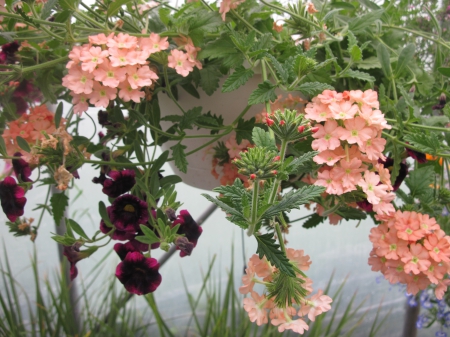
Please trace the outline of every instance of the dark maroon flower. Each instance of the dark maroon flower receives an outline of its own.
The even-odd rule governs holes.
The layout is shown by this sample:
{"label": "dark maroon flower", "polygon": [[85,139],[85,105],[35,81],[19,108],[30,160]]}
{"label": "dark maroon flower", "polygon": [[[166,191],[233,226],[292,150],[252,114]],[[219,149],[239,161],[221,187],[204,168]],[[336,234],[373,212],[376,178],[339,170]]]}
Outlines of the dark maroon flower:
{"label": "dark maroon flower", "polygon": [[10,177],[6,177],[0,184],[0,199],[2,208],[4,212],[8,218],[11,222],[15,222],[18,217],[24,215],[24,208],[26,201],[24,188],[18,186],[14,178]]}
{"label": "dark maroon flower", "polygon": [[140,229],[139,225],[147,223],[149,218],[148,207],[147,203],[132,195],[128,194],[124,194],[116,199],[114,201],[107,209],[110,216],[110,219],[117,229],[122,231],[136,233]]}
{"label": "dark maroon flower", "polygon": [[189,242],[189,240],[185,237],[178,237],[175,241],[175,243],[178,249],[186,255],[191,255],[192,252],[194,248],[195,247],[193,243]]}
{"label": "dark maroon flower", "polygon": [[21,97],[12,97],[11,100],[15,105],[16,109],[16,113],[19,115],[23,115],[27,111],[28,107],[28,103]]}
{"label": "dark maroon flower", "polygon": [[[127,232],[116,229],[110,236],[113,240],[124,241],[133,239],[136,235],[133,233]],[[112,229],[105,224],[103,220],[101,220],[100,225],[100,231],[105,234],[109,233]]]}
{"label": "dark maroon flower", "polygon": [[131,169],[126,169],[119,171],[110,171],[107,175],[112,179],[106,179],[103,183],[103,187],[102,192],[112,198],[116,198],[121,195],[127,192],[134,186],[136,182],[135,177],[135,171]]}
{"label": "dark maroon flower", "polygon": [[[29,178],[31,175],[31,169],[26,161],[20,158],[21,159],[14,159],[12,160],[12,164],[14,171],[15,175],[23,182],[31,182],[33,181]],[[20,157],[22,156],[20,152],[16,152],[13,157]]]}
{"label": "dark maroon flower", "polygon": [[75,242],[72,246],[64,246],[63,255],[66,256],[66,257],[70,264],[70,279],[71,281],[77,277],[78,273],[78,271],[76,267],[76,263],[86,257],[83,253],[81,253],[79,248],[83,245],[79,242]]}
{"label": "dark maroon flower", "polygon": [[[102,165],[101,168],[99,177],[94,177],[92,181],[93,183],[98,184],[103,184],[106,179],[106,174],[111,170],[109,165]],[[110,156],[108,153],[104,152],[102,152],[101,155],[103,161],[108,161],[110,160]]]}
{"label": "dark maroon flower", "polygon": [[[392,184],[393,190],[394,192],[398,190],[401,184],[406,177],[408,173],[408,167],[405,162],[402,161],[400,164],[400,169],[398,173],[398,175],[393,185]],[[388,157],[387,156],[385,161],[379,160],[379,162],[383,164],[384,168],[387,168],[391,174],[393,168],[394,162],[393,158]]]}
{"label": "dark maroon flower", "polygon": [[116,243],[114,246],[114,249],[122,261],[123,261],[129,252],[140,252],[140,250],[135,247],[130,240],[129,242],[128,242],[124,244],[120,243]]}
{"label": "dark maroon flower", "polygon": [[409,156],[414,159],[419,163],[425,163],[427,162],[426,155],[427,154],[423,153],[407,148],[406,149],[406,150]]}
{"label": "dark maroon flower", "polygon": [[432,106],[432,110],[440,110],[444,109],[444,108],[446,104],[446,96],[445,94],[441,94],[439,100],[439,104]]}
{"label": "dark maroon flower", "polygon": [[369,203],[367,199],[365,199],[362,201],[357,202],[357,204],[360,208],[366,212],[372,212],[373,210],[373,205],[370,203]]}
{"label": "dark maroon flower", "polygon": [[138,295],[144,295],[155,291],[161,282],[162,278],[158,271],[159,267],[159,264],[155,258],[145,258],[140,252],[128,252],[124,260],[117,266],[115,275],[124,286],[128,292]]}
{"label": "dark maroon flower", "polygon": [[108,117],[109,116],[108,112],[104,110],[100,110],[98,113],[98,121],[100,125],[105,126],[110,125],[113,123],[109,122]]}
{"label": "dark maroon flower", "polygon": [[[177,234],[184,234],[188,241],[192,243],[194,248],[195,247],[200,236],[202,232],[202,228],[196,223],[187,210],[182,210],[179,215],[177,219],[173,222],[172,226],[180,224]],[[180,256],[183,257],[191,254],[187,254],[187,251],[183,251],[177,244],[177,249],[181,250],[180,252]]]}
{"label": "dark maroon flower", "polygon": [[20,46],[16,41],[13,41],[13,42],[5,44],[1,46],[0,57],[0,64],[12,64],[16,62],[15,54],[18,50]]}

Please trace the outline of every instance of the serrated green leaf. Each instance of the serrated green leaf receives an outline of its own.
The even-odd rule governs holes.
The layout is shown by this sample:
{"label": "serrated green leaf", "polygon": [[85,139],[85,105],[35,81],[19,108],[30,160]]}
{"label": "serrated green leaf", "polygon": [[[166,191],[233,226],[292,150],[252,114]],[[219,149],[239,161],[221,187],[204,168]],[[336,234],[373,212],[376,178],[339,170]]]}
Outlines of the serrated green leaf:
{"label": "serrated green leaf", "polygon": [[185,173],[187,172],[187,167],[188,163],[186,159],[186,155],[184,151],[187,147],[181,144],[182,143],[177,143],[177,144],[171,147],[172,151],[176,167],[182,172]]}
{"label": "serrated green leaf", "polygon": [[381,68],[381,65],[377,57],[373,56],[366,58],[356,63],[356,67],[360,69],[368,70],[369,69]]}
{"label": "serrated green leaf", "polygon": [[355,45],[351,48],[350,53],[350,54],[352,61],[357,62],[361,60],[362,58],[362,51],[359,46]]}
{"label": "serrated green leaf", "polygon": [[375,80],[375,78],[369,74],[361,71],[348,69],[343,73],[339,74],[341,78],[342,77],[348,77],[355,78],[361,80],[370,82],[374,82]]}
{"label": "serrated green leaf", "polygon": [[55,127],[58,128],[60,127],[61,117],[62,119],[63,108],[63,104],[64,103],[60,102],[57,107],[54,117],[54,119]]}
{"label": "serrated green leaf", "polygon": [[242,140],[246,139],[250,141],[252,140],[252,131],[255,124],[255,118],[253,117],[249,120],[245,121],[243,118],[239,119],[238,123],[235,129],[236,135],[236,140],[237,144],[241,144]]}
{"label": "serrated green leaf", "polygon": [[408,176],[405,180],[405,185],[409,188],[411,197],[421,199],[422,195],[427,193],[427,191],[431,189],[430,184],[434,183],[434,176],[435,174],[432,166],[426,166],[414,170],[409,172]]}
{"label": "serrated green leaf", "polygon": [[31,152],[31,149],[25,139],[24,139],[20,136],[16,136],[16,141],[19,147],[26,152],[29,153]]}
{"label": "serrated green leaf", "polygon": [[[405,135],[405,140],[415,147],[421,152],[426,153],[433,155],[437,154],[441,147],[441,143],[435,133],[431,133],[428,135],[424,133],[417,133]],[[410,124],[413,125],[415,124]]]}
{"label": "serrated green leaf", "polygon": [[251,94],[248,100],[248,105],[262,104],[270,101],[274,102],[277,98],[277,96],[275,92],[276,86],[274,85],[269,81],[266,81],[258,85],[258,89],[254,90]]}
{"label": "serrated green leaf", "polygon": [[303,167],[304,167],[312,162],[312,159],[320,152],[312,151],[304,154],[299,157],[296,158],[291,162],[289,164],[286,168],[286,171],[290,172],[295,173],[301,169]]}
{"label": "serrated green leaf", "polygon": [[123,5],[125,5],[133,0],[115,0],[115,1],[110,3],[108,7],[107,14],[108,18],[109,17],[116,15]]}
{"label": "serrated green leaf", "polygon": [[289,69],[286,64],[284,65],[283,65],[272,55],[268,53],[266,53],[265,56],[270,59],[271,62],[278,74],[280,78],[283,82],[287,83],[289,79]]}
{"label": "serrated green leaf", "polygon": [[46,20],[50,15],[52,10],[57,4],[59,0],[48,0],[44,5],[41,12],[40,16],[42,20]]}
{"label": "serrated green leaf", "polygon": [[389,52],[383,43],[380,43],[377,48],[377,57],[379,61],[384,74],[388,79],[392,79],[392,70],[390,60],[390,56]]}
{"label": "serrated green leaf", "polygon": [[65,210],[68,205],[68,202],[69,198],[64,194],[66,193],[56,193],[50,198],[50,202],[53,218],[57,226],[59,226]]}
{"label": "serrated green leaf", "polygon": [[192,129],[194,124],[198,118],[199,117],[201,116],[202,107],[195,107],[189,110],[183,115],[179,125],[182,130],[187,129]]}
{"label": "serrated green leaf", "polygon": [[410,43],[403,48],[399,54],[397,64],[395,71],[395,75],[396,77],[400,75],[403,70],[407,65],[413,58],[415,53],[415,45],[411,43]]}
{"label": "serrated green leaf", "polygon": [[[203,196],[208,200],[213,203],[215,204],[227,213],[236,217],[240,220],[243,221],[247,221],[247,220],[243,215],[243,214],[238,211],[232,207],[231,207],[225,203],[207,194],[200,194]],[[246,229],[248,227],[248,223],[247,225]]]}
{"label": "serrated green leaf", "polygon": [[222,87],[222,93],[234,91],[246,83],[249,79],[253,77],[254,73],[251,69],[246,69],[242,66],[241,66],[237,68],[236,68],[235,72],[228,77],[225,81]]}
{"label": "serrated green leaf", "polygon": [[271,134],[270,133],[258,127],[254,127],[252,131],[252,139],[256,146],[268,148],[266,149],[277,152],[279,150],[276,146],[275,139],[269,135]]}
{"label": "serrated green leaf", "polygon": [[407,105],[407,106],[411,107],[415,106],[414,100],[412,99],[410,95],[401,84],[397,83],[397,88],[399,89],[400,93],[404,99]]}
{"label": "serrated green leaf", "polygon": [[314,199],[322,194],[325,189],[321,186],[309,185],[310,186],[305,186],[297,190],[293,190],[287,193],[280,202],[274,204],[269,207],[260,218],[265,219],[269,219],[277,215],[281,212],[289,212],[294,208],[298,209],[300,205],[307,203]]}
{"label": "serrated green leaf", "polygon": [[358,209],[351,207],[340,207],[339,209],[334,212],[335,213],[342,217],[346,220],[362,220],[367,218],[367,214],[364,212]]}
{"label": "serrated green leaf", "polygon": [[314,95],[318,93],[320,93],[327,89],[332,90],[335,88],[330,85],[325,83],[315,82],[309,82],[299,85],[296,89],[296,90],[302,93],[313,96]]}
{"label": "serrated green leaf", "polygon": [[183,117],[180,115],[168,115],[161,118],[162,121],[168,121],[174,123],[179,123],[182,119]]}
{"label": "serrated green leaf", "polygon": [[80,225],[74,220],[70,219],[66,219],[66,223],[75,233],[88,240],[89,240],[89,238]]}
{"label": "serrated green leaf", "polygon": [[199,82],[200,87],[204,90],[206,94],[210,96],[211,95],[216,91],[219,86],[219,82],[222,75],[218,68],[214,66],[208,66],[200,70],[200,84]]}
{"label": "serrated green leaf", "polygon": [[309,229],[309,228],[313,228],[317,226],[325,220],[325,218],[317,214],[313,214],[303,223],[302,227]]}
{"label": "serrated green leaf", "polygon": [[231,41],[230,37],[224,35],[218,39],[212,42],[207,44],[198,54],[198,59],[201,60],[207,58],[212,59],[217,58],[221,58],[225,56],[230,54],[234,54],[238,51],[235,46],[233,42]]}
{"label": "serrated green leaf", "polygon": [[273,234],[268,233],[261,235],[255,235],[258,245],[256,252],[259,256],[260,259],[262,259],[264,255],[270,263],[276,267],[283,273],[287,275],[292,277],[296,277],[293,267],[290,263],[286,256],[278,249],[279,245],[275,243],[275,239],[273,239]]}

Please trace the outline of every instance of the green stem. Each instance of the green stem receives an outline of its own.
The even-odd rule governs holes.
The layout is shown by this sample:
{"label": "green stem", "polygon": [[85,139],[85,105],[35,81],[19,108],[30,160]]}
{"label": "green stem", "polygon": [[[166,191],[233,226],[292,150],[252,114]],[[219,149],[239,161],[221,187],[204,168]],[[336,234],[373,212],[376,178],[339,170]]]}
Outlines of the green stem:
{"label": "green stem", "polygon": [[[279,183],[280,185],[280,180],[276,177],[275,176],[273,183],[272,189],[268,200],[268,204],[272,204],[275,200],[278,193]],[[282,142],[280,152],[280,158],[281,164],[283,163],[285,156],[287,148],[288,143],[286,140],[282,140]]]}
{"label": "green stem", "polygon": [[[282,251],[285,255],[286,257],[286,250],[280,226],[278,222],[275,222],[275,228],[278,238],[279,244],[280,242],[280,247]],[[282,213],[279,218],[283,223],[284,226],[287,227],[287,224],[286,226]]]}
{"label": "green stem", "polygon": [[446,43],[442,42],[442,40],[433,38],[432,35],[422,33],[414,30],[399,26],[393,26],[385,24],[383,24],[382,27],[405,31],[411,33],[415,35],[420,36],[434,42],[443,46],[448,49],[450,49],[450,45]]}
{"label": "green stem", "polygon": [[[450,132],[450,128],[438,127],[424,125],[411,123],[404,123],[405,126],[417,127],[418,128],[430,130],[445,132]],[[385,118],[387,122],[392,123],[396,123],[396,120],[387,118]]]}
{"label": "green stem", "polygon": [[254,234],[255,229],[257,221],[258,202],[259,198],[259,181],[257,178],[253,183],[253,190],[252,201],[251,216],[250,223],[249,227],[247,231],[247,235],[250,236]]}
{"label": "green stem", "polygon": [[[383,135],[393,141],[405,147],[406,148],[412,149],[412,150],[423,153],[424,152],[416,147],[415,147],[410,144],[404,143],[406,142],[401,141],[395,137],[386,132],[383,131]],[[436,156],[439,157],[446,158],[450,158],[450,154],[441,153],[437,153]]]}
{"label": "green stem", "polygon": [[231,9],[231,11],[239,20],[239,21],[243,22],[245,26],[246,26],[251,30],[255,31],[257,34],[262,35],[264,34],[258,30],[254,27],[246,20],[241,16],[233,9]]}

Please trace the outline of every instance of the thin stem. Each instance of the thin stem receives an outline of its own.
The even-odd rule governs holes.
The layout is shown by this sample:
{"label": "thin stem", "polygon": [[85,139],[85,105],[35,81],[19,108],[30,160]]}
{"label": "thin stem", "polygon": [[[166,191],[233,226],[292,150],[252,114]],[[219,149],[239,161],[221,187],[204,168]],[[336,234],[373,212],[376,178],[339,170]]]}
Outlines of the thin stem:
{"label": "thin stem", "polygon": [[247,233],[248,237],[249,236],[253,235],[256,225],[257,219],[258,204],[259,194],[259,181],[260,180],[256,179],[253,184],[252,206],[251,211],[251,215],[250,224]]}
{"label": "thin stem", "polygon": [[399,26],[393,26],[385,24],[383,24],[382,27],[405,31],[411,33],[415,35],[420,36],[434,42],[443,46],[448,49],[450,49],[450,45],[446,43],[442,42],[442,39],[436,39],[432,37],[432,35],[422,33],[414,30]]}
{"label": "thin stem", "polygon": [[246,26],[251,30],[255,31],[257,34],[262,35],[264,34],[258,30],[254,27],[246,20],[241,16],[233,9],[231,9],[231,11],[239,20],[239,21],[243,22],[245,26]]}
{"label": "thin stem", "polygon": [[[268,200],[268,203],[271,204],[275,201],[276,195],[278,194],[278,190],[280,182],[280,180],[276,177],[275,176],[273,183],[272,189]],[[280,152],[280,158],[281,164],[283,163],[285,156],[288,143],[286,140],[282,140],[282,142]]]}
{"label": "thin stem", "polygon": [[[416,127],[418,128],[430,130],[445,132],[450,132],[450,128],[439,127],[423,125],[419,124],[409,123],[404,123],[406,127],[407,126]],[[386,122],[387,121],[390,123],[396,123],[396,120],[392,119],[386,118]]]}
{"label": "thin stem", "polygon": [[[283,253],[286,255],[286,249],[284,243],[280,226],[278,222],[275,222],[275,228],[278,238],[279,244],[280,242],[280,247]],[[284,220],[283,215],[281,214],[279,218],[281,219],[279,220],[284,222]],[[284,225],[286,225],[285,223]]]}
{"label": "thin stem", "polygon": [[[383,135],[388,138],[405,147],[406,148],[408,148],[418,152],[424,152],[416,147],[415,147],[410,144],[401,141],[395,137],[386,132],[383,131]],[[441,153],[437,153],[436,156],[439,157],[446,158],[450,158],[450,154]]]}

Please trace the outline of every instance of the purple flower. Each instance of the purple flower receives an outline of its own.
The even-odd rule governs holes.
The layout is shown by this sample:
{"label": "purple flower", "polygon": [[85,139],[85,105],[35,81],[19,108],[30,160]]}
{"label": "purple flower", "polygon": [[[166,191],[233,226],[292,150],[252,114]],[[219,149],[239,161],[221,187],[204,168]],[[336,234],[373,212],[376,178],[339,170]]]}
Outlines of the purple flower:
{"label": "purple flower", "polygon": [[199,238],[202,232],[202,228],[196,223],[187,210],[182,210],[179,215],[177,219],[173,222],[172,226],[180,224],[177,234],[184,234],[188,241],[193,244],[193,248],[189,250],[177,245],[177,249],[181,250],[180,255],[182,257],[189,255],[192,250],[196,245]]}
{"label": "purple flower", "polygon": [[146,258],[139,252],[128,252],[123,261],[117,266],[115,275],[124,286],[128,292],[138,295],[143,295],[155,291],[160,284],[162,279],[158,271],[159,267],[159,264],[155,258]]}
{"label": "purple flower", "polygon": [[103,183],[103,187],[102,192],[112,198],[116,198],[121,195],[127,192],[134,186],[136,182],[135,177],[135,171],[131,169],[126,169],[119,171],[110,171],[107,175],[112,179],[105,179]]}
{"label": "purple flower", "polygon": [[[393,185],[393,190],[394,192],[398,190],[401,184],[406,177],[408,173],[408,167],[404,161],[400,162],[400,171],[399,169],[398,175]],[[386,159],[384,162],[379,160],[379,162],[383,164],[384,168],[387,168],[391,173],[394,164],[394,160],[392,158],[386,157]]]}
{"label": "purple flower", "polygon": [[124,244],[120,243],[116,243],[114,246],[114,250],[118,255],[122,261],[126,258],[127,254],[131,252],[140,252],[140,250],[138,249],[133,245],[131,241],[128,242]]}
{"label": "purple flower", "polygon": [[1,46],[0,57],[0,64],[12,64],[16,62],[15,54],[18,50],[20,46],[16,41],[13,41],[13,42],[5,44]]}
{"label": "purple flower", "polygon": [[447,333],[443,332],[445,331],[439,330],[441,331],[437,331],[435,334],[436,337],[447,337]]}
{"label": "purple flower", "polygon": [[[133,239],[136,235],[133,233],[127,232],[116,229],[115,230],[110,236],[113,240],[124,241]],[[100,225],[100,231],[105,234],[109,233],[112,229],[105,224],[103,220],[101,220]]]}
{"label": "purple flower", "polygon": [[119,231],[136,233],[140,229],[139,224],[146,224],[149,218],[148,207],[147,203],[132,195],[128,194],[124,194],[117,198],[107,209],[111,221]]}
{"label": "purple flower", "polygon": [[408,148],[406,148],[406,150],[409,156],[414,159],[419,163],[427,163],[426,154],[424,153],[419,152]]}
{"label": "purple flower", "polygon": [[67,259],[70,263],[70,279],[71,281],[77,277],[78,273],[78,271],[76,267],[76,263],[81,260],[89,256],[91,254],[84,252],[80,252],[80,248],[83,244],[79,242],[75,242],[72,246],[64,246],[63,254]]}
{"label": "purple flower", "polygon": [[[33,181],[29,178],[31,175],[31,170],[28,163],[25,160],[21,159],[13,159],[12,162],[13,169],[16,176],[18,179],[19,177],[22,182],[31,182]],[[13,157],[20,157],[22,156],[20,152],[16,152]]]}
{"label": "purple flower", "polygon": [[27,199],[24,197],[25,193],[24,189],[22,187],[18,186],[14,178],[10,177],[6,177],[0,184],[0,199],[2,208],[4,212],[8,218],[11,222],[15,222],[18,217],[24,215],[24,207]]}

